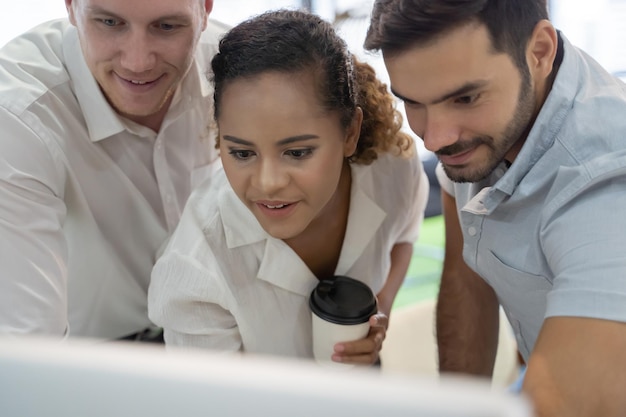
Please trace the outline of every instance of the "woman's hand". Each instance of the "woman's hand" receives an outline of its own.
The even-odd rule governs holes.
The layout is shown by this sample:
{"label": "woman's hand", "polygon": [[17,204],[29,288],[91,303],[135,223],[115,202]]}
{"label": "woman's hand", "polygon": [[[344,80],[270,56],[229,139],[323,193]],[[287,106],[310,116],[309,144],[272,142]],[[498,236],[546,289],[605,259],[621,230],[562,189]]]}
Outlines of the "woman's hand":
{"label": "woman's hand", "polygon": [[331,356],[333,361],[349,364],[370,365],[375,364],[379,358],[379,353],[382,347],[383,342],[386,336],[386,330],[388,326],[388,316],[380,312],[370,317],[369,321],[370,325],[370,330],[366,338],[360,340],[348,342],[343,342],[337,343],[334,347],[334,354]]}

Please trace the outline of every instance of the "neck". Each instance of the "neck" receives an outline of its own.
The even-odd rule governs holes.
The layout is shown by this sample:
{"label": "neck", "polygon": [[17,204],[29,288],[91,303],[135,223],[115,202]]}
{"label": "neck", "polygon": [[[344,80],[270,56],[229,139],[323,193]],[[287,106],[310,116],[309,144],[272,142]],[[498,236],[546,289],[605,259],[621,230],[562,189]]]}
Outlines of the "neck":
{"label": "neck", "polygon": [[160,107],[156,112],[145,116],[137,115],[133,115],[125,114],[121,113],[122,116],[138,124],[146,127],[152,130],[157,133],[159,132],[166,115],[171,105],[173,97],[173,94],[171,94]]}
{"label": "neck", "polygon": [[350,202],[351,184],[351,170],[347,161],[343,165],[341,176],[335,194],[317,218],[313,220],[301,234],[285,241],[304,262],[315,275],[320,279],[333,275],[339,259],[347,226]]}

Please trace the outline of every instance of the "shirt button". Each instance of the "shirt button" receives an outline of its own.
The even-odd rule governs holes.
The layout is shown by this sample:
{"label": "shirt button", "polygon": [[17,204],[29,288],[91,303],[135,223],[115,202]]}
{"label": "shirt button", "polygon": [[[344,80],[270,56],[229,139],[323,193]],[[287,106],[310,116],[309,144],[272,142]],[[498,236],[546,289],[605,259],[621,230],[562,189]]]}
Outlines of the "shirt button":
{"label": "shirt button", "polygon": [[475,236],[477,233],[477,229],[474,227],[469,227],[468,230],[469,235],[471,236]]}

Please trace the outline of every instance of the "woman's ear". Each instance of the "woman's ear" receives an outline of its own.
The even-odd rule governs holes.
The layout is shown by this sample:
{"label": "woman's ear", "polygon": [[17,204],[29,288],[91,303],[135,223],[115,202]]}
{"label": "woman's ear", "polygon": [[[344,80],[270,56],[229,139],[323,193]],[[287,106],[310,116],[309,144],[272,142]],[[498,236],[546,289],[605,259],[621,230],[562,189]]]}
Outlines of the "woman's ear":
{"label": "woman's ear", "polygon": [[351,123],[346,132],[346,136],[344,146],[344,157],[348,158],[354,154],[356,150],[361,131],[361,127],[363,119],[363,113],[361,108],[357,106],[354,116]]}

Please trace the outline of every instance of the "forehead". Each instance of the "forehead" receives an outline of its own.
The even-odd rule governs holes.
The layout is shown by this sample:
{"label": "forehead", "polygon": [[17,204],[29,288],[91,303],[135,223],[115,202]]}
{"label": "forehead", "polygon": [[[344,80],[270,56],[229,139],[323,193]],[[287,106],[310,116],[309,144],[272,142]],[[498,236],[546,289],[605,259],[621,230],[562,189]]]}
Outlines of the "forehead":
{"label": "forehead", "polygon": [[203,11],[203,2],[200,0],[73,0],[74,4],[84,9],[89,12],[106,12],[125,17],[125,16],[140,17],[146,20],[157,17],[166,16],[192,16]]}
{"label": "forehead", "polygon": [[224,88],[220,107],[230,106],[260,110],[272,108],[275,113],[280,109],[290,112],[295,112],[305,108],[307,112],[317,114],[322,108],[316,89],[317,85],[313,71],[304,70],[296,72],[269,71],[258,74],[229,81]]}
{"label": "forehead", "polygon": [[279,139],[301,132],[316,133],[330,129],[340,129],[339,116],[325,110],[318,99],[314,82],[314,77],[309,71],[294,73],[271,72],[232,81],[224,88],[219,105],[218,122],[221,131],[225,134],[234,135],[254,141],[262,138]]}
{"label": "forehead", "polygon": [[424,45],[414,46],[404,51],[383,56],[390,78],[392,89],[400,95],[422,103],[427,103],[450,91],[470,82],[495,80],[501,76],[503,71],[512,71],[512,61],[507,54],[494,52],[488,31],[484,25],[474,23],[470,23],[447,33]]}

